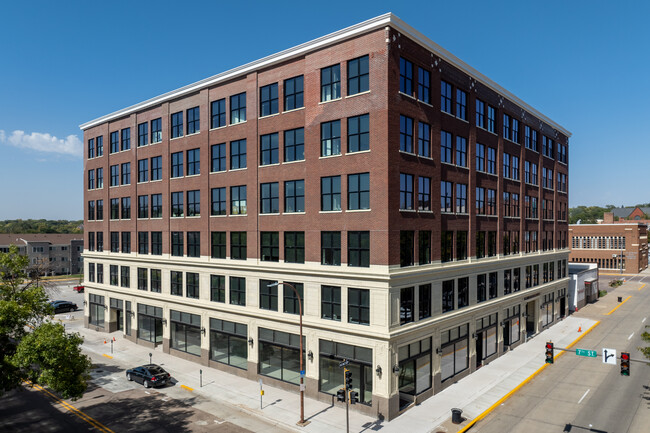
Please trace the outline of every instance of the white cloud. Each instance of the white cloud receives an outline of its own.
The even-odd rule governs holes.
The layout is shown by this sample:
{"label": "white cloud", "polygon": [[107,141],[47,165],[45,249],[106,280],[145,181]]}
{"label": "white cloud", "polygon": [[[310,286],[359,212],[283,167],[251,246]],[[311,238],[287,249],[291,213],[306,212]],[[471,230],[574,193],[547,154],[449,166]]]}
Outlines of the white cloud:
{"label": "white cloud", "polygon": [[31,134],[25,134],[25,131],[17,130],[13,131],[10,135],[6,135],[4,130],[0,130],[0,143],[4,144],[8,144],[19,148],[36,150],[42,152],[46,152],[57,153],[82,157],[83,155],[83,144],[76,135],[69,135],[64,139],[60,139],[47,133],[32,132]]}

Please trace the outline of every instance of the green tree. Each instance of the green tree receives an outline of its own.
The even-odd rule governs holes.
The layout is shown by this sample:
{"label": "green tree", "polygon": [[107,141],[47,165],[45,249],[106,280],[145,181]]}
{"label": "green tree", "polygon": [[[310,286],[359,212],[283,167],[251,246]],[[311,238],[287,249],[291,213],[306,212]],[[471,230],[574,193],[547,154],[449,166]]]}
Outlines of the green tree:
{"label": "green tree", "polygon": [[41,385],[47,386],[64,397],[76,399],[82,396],[87,386],[88,373],[91,367],[90,359],[81,353],[81,345],[83,340],[78,333],[67,334],[63,325],[50,322],[53,310],[42,287],[26,280],[27,257],[19,255],[17,246],[11,246],[8,253],[0,253],[0,395],[21,385],[23,380],[28,379]]}
{"label": "green tree", "polygon": [[[638,349],[646,358],[650,359],[650,346],[646,346],[648,347],[638,347]],[[648,343],[650,343],[650,334],[646,331],[641,334],[641,336],[642,340]]]}

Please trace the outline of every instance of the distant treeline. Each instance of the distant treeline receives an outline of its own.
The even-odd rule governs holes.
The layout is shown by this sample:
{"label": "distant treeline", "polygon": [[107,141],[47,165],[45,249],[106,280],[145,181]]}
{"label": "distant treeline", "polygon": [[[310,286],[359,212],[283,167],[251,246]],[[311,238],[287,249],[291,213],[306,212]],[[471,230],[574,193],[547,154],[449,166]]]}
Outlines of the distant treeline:
{"label": "distant treeline", "polygon": [[36,234],[41,233],[68,234],[83,233],[83,220],[70,221],[66,220],[44,220],[46,219],[34,220],[30,219],[26,220],[19,219],[17,220],[8,220],[0,221],[0,233],[5,234]]}
{"label": "distant treeline", "polygon": [[[591,206],[577,206],[579,207],[569,209],[569,224],[576,224],[580,220],[581,224],[596,224],[598,219],[603,219],[605,212],[611,212],[617,206],[611,205],[606,205],[605,207]],[[630,208],[641,207],[650,207],[650,203],[646,203],[642,204],[638,204],[631,206],[620,206],[621,208],[625,207]],[[614,219],[617,220],[616,216]]]}

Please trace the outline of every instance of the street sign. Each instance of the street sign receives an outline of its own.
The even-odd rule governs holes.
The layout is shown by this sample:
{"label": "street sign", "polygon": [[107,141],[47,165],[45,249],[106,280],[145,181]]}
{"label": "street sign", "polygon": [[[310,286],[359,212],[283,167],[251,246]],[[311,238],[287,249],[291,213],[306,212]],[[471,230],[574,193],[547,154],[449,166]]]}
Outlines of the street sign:
{"label": "street sign", "polygon": [[344,367],[348,365],[349,364],[349,360],[344,360],[346,361],[343,361],[339,363],[339,367]]}
{"label": "street sign", "polygon": [[597,357],[597,352],[594,350],[580,349],[576,349],[576,354],[577,356],[590,357]]}
{"label": "street sign", "polygon": [[615,365],[617,364],[616,352],[617,351],[613,349],[603,348],[603,355],[602,357],[603,363]]}

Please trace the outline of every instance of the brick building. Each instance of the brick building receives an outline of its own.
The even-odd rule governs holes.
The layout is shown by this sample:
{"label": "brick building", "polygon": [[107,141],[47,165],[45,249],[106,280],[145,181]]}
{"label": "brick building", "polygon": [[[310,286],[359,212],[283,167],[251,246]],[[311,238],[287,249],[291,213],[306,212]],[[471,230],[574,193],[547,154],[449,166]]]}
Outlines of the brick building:
{"label": "brick building", "polygon": [[619,222],[615,223],[591,224],[573,224],[569,226],[569,233],[571,240],[569,261],[577,263],[596,263],[600,270],[611,270],[623,273],[638,273],[648,267],[648,260],[647,225],[642,223]]}
{"label": "brick building", "polygon": [[8,252],[11,245],[17,245],[20,254],[28,257],[30,267],[37,268],[47,275],[55,275],[78,274],[83,271],[82,253],[84,240],[82,234],[0,234],[0,252]]}
{"label": "brick building", "polygon": [[339,362],[349,359],[354,385],[361,395],[358,410],[391,418],[415,403],[445,388],[565,315],[567,276],[568,131],[392,15],[386,14],[82,124],[86,146],[85,162],[87,326],[104,332],[122,330],[129,339],[251,379],[261,376],[279,386],[297,390],[299,350],[298,303],[292,287],[303,293],[306,396],[330,402],[344,381]]}

